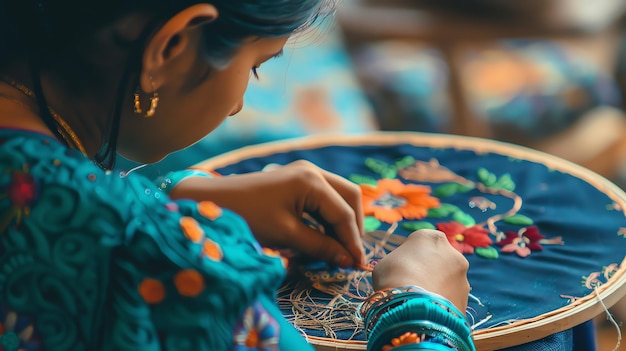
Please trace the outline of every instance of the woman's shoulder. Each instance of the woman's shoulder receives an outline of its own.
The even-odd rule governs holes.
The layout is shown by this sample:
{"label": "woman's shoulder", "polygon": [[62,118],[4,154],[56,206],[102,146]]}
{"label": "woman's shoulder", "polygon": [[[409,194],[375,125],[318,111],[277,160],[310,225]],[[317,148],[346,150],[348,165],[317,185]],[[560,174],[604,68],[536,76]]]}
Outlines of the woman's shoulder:
{"label": "woman's shoulder", "polygon": [[34,130],[17,128],[0,127],[0,152],[3,156],[0,160],[0,168],[6,171],[11,169],[20,163],[30,166],[42,162],[46,162],[50,160],[58,160],[59,162],[52,162],[58,166],[61,160],[65,161],[84,162],[89,160],[77,150],[70,149],[51,136]]}

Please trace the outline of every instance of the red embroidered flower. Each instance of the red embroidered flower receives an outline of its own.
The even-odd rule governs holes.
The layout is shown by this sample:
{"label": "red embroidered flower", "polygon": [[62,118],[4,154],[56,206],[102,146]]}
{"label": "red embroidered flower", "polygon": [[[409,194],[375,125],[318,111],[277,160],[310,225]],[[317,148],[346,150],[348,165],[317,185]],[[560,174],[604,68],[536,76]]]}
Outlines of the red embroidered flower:
{"label": "red embroidered flower", "polygon": [[25,171],[21,171],[13,170],[11,173],[11,179],[9,183],[4,189],[4,193],[0,194],[0,198],[5,199],[9,199],[11,205],[6,214],[3,214],[5,220],[0,228],[0,232],[5,232],[5,229],[10,225],[11,220],[15,219],[14,225],[19,225],[23,217],[26,217],[30,215],[31,207],[36,202],[38,195],[38,188],[34,178],[30,174]]}
{"label": "red embroidered flower", "polygon": [[34,179],[30,174],[19,171],[14,172],[10,183],[6,189],[7,195],[15,207],[22,208],[32,205],[36,199],[37,195],[37,187]]}
{"label": "red embroidered flower", "polygon": [[476,247],[487,248],[492,242],[492,241],[487,230],[480,226],[467,227],[458,222],[452,221],[453,222],[439,223],[435,225],[437,229],[445,233],[451,245],[456,248],[460,253],[473,254]]}
{"label": "red embroidered flower", "polygon": [[506,238],[497,243],[498,245],[502,247],[501,252],[509,253],[514,252],[521,257],[527,257],[533,251],[541,251],[543,248],[540,241],[546,237],[541,234],[536,226],[532,226],[521,229],[518,233],[512,232],[505,232]]}
{"label": "red embroidered flower", "polygon": [[398,222],[404,219],[420,219],[426,217],[428,213],[428,209],[438,207],[440,203],[439,199],[434,197],[430,196],[431,188],[427,186],[410,184],[405,184],[397,179],[382,179],[377,181],[377,186],[373,186],[368,184],[361,184],[363,211],[366,216],[372,216],[381,221],[388,223],[393,223]]}

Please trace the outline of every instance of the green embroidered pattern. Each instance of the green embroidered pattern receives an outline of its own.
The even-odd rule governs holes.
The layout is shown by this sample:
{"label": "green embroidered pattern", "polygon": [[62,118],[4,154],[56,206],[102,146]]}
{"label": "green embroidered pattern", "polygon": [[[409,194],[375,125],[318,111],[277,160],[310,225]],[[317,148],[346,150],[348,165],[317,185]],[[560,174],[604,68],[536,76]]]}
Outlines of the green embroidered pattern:
{"label": "green embroidered pattern", "polygon": [[[441,165],[438,160],[421,161],[407,155],[391,164],[372,158],[365,159],[365,166],[379,176],[379,178],[357,174],[353,174],[348,178],[353,182],[360,185],[364,193],[365,229],[368,233],[376,231],[385,223],[400,225],[404,230],[414,231],[422,229],[438,229],[444,232],[452,245],[464,254],[474,254],[489,259],[497,259],[501,253],[514,253],[521,257],[526,257],[534,251],[541,251],[544,245],[564,245],[560,237],[546,239],[534,225],[533,219],[519,212],[522,208],[523,200],[515,191],[516,185],[509,174],[496,174],[485,168],[479,168],[476,172],[474,179],[466,178]],[[458,206],[444,201],[459,195],[468,197],[468,208],[478,209],[483,213],[490,211],[495,213],[482,222]],[[499,196],[510,199],[512,203],[511,207],[503,212],[487,197]],[[516,232],[499,230],[498,222],[519,228]],[[476,191],[486,196],[476,196]],[[389,245],[388,237],[384,244]]]}

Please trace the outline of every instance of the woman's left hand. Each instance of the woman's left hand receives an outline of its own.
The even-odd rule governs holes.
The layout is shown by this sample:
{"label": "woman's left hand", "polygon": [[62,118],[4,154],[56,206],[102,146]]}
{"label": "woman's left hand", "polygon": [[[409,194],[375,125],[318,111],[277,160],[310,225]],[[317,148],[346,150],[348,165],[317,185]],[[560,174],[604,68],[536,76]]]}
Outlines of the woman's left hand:
{"label": "woman's left hand", "polygon": [[[319,259],[344,267],[350,267],[364,262],[364,253],[361,238],[363,231],[363,218],[361,206],[361,194],[358,186],[339,176],[325,171],[306,161],[297,161],[270,171],[220,177],[213,179],[196,177],[185,179],[174,188],[170,194],[173,199],[188,198],[198,201],[210,200],[222,207],[236,212],[245,219],[259,242],[264,246],[294,249],[314,259]],[[305,212],[323,224],[327,236],[309,227],[302,219]]]}

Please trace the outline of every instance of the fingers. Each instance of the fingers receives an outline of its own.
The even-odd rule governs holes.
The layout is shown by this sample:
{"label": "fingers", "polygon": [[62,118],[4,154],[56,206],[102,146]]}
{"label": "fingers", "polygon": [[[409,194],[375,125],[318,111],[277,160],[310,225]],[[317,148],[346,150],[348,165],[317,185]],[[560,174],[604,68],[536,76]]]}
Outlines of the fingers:
{"label": "fingers", "polygon": [[322,170],[323,175],[329,183],[343,198],[354,210],[356,217],[357,226],[361,235],[364,235],[363,214],[360,188],[355,184],[344,178],[335,174]]}
{"label": "fingers", "polygon": [[299,222],[294,225],[294,231],[298,233],[297,237],[292,237],[293,241],[289,246],[294,248],[307,256],[325,261],[343,268],[347,268],[352,267],[356,263],[352,253],[338,241],[329,236],[312,229],[303,223]]}
{"label": "fingers", "polygon": [[360,264],[364,263],[365,257],[361,236],[361,229],[358,225],[358,219],[359,215],[355,210],[339,193],[329,182],[320,182],[318,186],[320,190],[316,189],[308,197],[305,206],[305,211],[313,211],[319,215],[325,223],[330,226],[337,239],[345,248],[349,252],[353,264]]}
{"label": "fingers", "polygon": [[353,264],[363,264],[365,260],[365,255],[361,238],[363,233],[363,218],[360,194],[358,186],[339,176],[323,170],[307,161],[296,161],[286,167],[301,167],[302,186],[309,187],[312,191],[307,195],[303,210],[318,215],[324,224],[330,226],[330,232],[334,233],[338,241],[345,247],[352,257]]}
{"label": "fingers", "polygon": [[307,210],[312,210],[316,212],[323,218],[324,222],[330,226],[337,239],[345,248],[351,257],[352,264],[364,263],[364,252],[361,237],[361,232],[358,227],[354,210],[335,192],[327,184],[327,189],[320,191],[309,197],[306,206]]}

